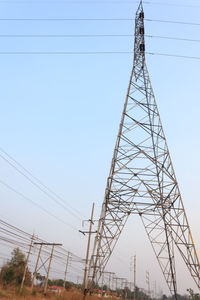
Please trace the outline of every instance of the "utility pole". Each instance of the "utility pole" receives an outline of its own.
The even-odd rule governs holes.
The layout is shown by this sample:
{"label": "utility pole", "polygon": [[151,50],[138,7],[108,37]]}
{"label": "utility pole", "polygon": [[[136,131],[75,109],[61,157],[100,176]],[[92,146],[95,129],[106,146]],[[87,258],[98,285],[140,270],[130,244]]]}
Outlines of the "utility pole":
{"label": "utility pole", "polygon": [[134,300],[136,300],[136,253],[134,256],[134,279],[133,277],[134,281]]}
{"label": "utility pole", "polygon": [[120,278],[114,277],[113,278],[116,282],[115,288],[117,292],[118,286],[118,279]]}
{"label": "utility pole", "polygon": [[51,264],[52,262],[53,254],[55,245],[53,243],[52,248],[51,255],[50,256],[48,268],[47,275],[44,288],[44,295],[46,295],[46,294],[48,283],[49,276]]}
{"label": "utility pole", "polygon": [[123,285],[124,279],[125,278],[119,278],[121,282],[121,286],[120,284],[122,290],[124,287]]}
{"label": "utility pole", "polygon": [[33,233],[31,240],[31,244],[30,244],[28,253],[25,266],[22,280],[20,289],[20,293],[22,292],[24,285],[24,283],[25,279],[28,266],[29,258],[31,253],[32,245],[33,247],[34,235]]}
{"label": "utility pole", "polygon": [[68,267],[70,257],[70,253],[68,250],[66,265],[64,277],[63,287],[65,288],[66,283],[66,279]]}
{"label": "utility pole", "polygon": [[111,290],[111,273],[109,273],[109,290]]}
{"label": "utility pole", "polygon": [[94,223],[93,221],[94,213],[94,202],[92,206],[91,219],[90,218],[89,223],[90,221],[89,232],[82,232],[83,234],[88,233],[89,233],[88,238],[88,242],[86,254],[86,258],[85,265],[84,274],[83,285],[84,291],[83,300],[85,300],[87,292],[88,282],[88,270],[89,254],[90,248],[91,236],[92,232],[93,234],[92,229],[92,227]]}
{"label": "utility pole", "polygon": [[[41,242],[36,242],[33,244],[38,245],[40,245],[40,247],[36,263],[34,274],[32,282],[31,291],[32,291],[34,285],[34,281],[37,273],[44,265],[45,268],[45,263],[49,260],[48,270],[46,271],[46,267],[45,270],[46,272],[47,274],[45,282],[44,291],[44,295],[46,295],[46,293],[48,285],[48,281],[51,265],[53,257],[54,250],[55,246],[62,246],[62,244],[51,243]],[[41,254],[42,246],[52,246],[52,248],[51,252],[50,257],[47,258],[38,269],[39,260],[41,259]]]}
{"label": "utility pole", "polygon": [[31,293],[33,291],[34,283],[37,273],[38,266],[40,257],[43,244],[41,242],[40,247],[38,254],[36,263],[35,268],[33,275],[31,289]]}
{"label": "utility pole", "polygon": [[155,280],[154,285],[154,297],[156,300],[157,296],[157,285]]}
{"label": "utility pole", "polygon": [[119,287],[120,285],[120,291],[121,289],[120,293],[122,297],[123,296],[123,292],[124,286],[123,287],[124,279],[125,278],[118,278],[119,282],[120,282]]}
{"label": "utility pole", "polygon": [[54,251],[54,247],[57,246],[62,246],[62,244],[49,243],[48,245],[52,245],[52,249],[51,254],[49,259],[49,263],[48,268],[46,280],[44,288],[44,295],[46,295],[47,288],[48,286],[48,282],[50,270],[53,256]]}
{"label": "utility pole", "polygon": [[151,295],[150,288],[150,284],[149,273],[150,272],[146,271],[146,282],[147,286],[148,296],[149,300],[150,300],[151,296],[150,293]]}
{"label": "utility pole", "polygon": [[134,300],[136,300],[136,254],[133,256],[131,256],[130,267],[130,271],[133,271],[133,288],[134,296]]}
{"label": "utility pole", "polygon": [[126,289],[128,286],[128,281],[129,280],[125,279],[124,284],[124,298],[126,299],[128,295],[127,294],[127,289]]}
{"label": "utility pole", "polygon": [[131,292],[132,289],[132,282],[129,282],[129,288]]}
{"label": "utility pole", "polygon": [[102,275],[102,288],[103,290],[104,282],[104,273],[103,271],[101,277]]}
{"label": "utility pole", "polygon": [[104,272],[104,274],[108,274],[109,276],[109,282],[108,287],[110,291],[111,289],[111,276],[115,274],[114,272]]}
{"label": "utility pole", "polygon": [[114,290],[114,275],[116,275],[113,271],[112,276],[112,290]]}

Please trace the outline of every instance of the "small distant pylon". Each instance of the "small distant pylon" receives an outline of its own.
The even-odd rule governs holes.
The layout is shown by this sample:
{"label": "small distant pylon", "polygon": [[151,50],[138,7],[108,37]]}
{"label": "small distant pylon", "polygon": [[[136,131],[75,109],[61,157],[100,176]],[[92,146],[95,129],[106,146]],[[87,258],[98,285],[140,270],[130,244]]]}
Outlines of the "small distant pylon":
{"label": "small distant pylon", "polygon": [[188,221],[184,208],[179,188],[173,167],[151,83],[145,60],[145,42],[144,13],[142,1],[140,1],[135,20],[134,60],[126,98],[108,179],[96,236],[90,266],[90,270],[92,281],[98,280],[105,268],[129,216],[136,213],[140,216],[169,289],[177,300],[177,287],[175,261],[174,246],[178,249],[193,279],[200,289],[200,265]]}

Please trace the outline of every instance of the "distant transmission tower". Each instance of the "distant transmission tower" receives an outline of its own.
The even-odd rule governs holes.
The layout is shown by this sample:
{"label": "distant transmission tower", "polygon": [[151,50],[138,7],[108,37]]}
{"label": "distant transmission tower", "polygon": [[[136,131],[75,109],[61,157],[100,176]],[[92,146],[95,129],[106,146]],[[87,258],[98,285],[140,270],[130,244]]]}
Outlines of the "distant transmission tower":
{"label": "distant transmission tower", "polygon": [[156,256],[170,291],[176,298],[177,290],[175,266],[174,247],[177,247],[191,275],[200,289],[200,267],[198,258],[180,193],[162,126],[159,113],[150,80],[145,60],[144,19],[144,15],[142,1],[140,1],[135,20],[135,30],[134,61],[126,98],[109,175],[100,217],[91,260],[90,269],[90,282],[94,281],[98,281],[110,257],[130,214],[139,214]]}

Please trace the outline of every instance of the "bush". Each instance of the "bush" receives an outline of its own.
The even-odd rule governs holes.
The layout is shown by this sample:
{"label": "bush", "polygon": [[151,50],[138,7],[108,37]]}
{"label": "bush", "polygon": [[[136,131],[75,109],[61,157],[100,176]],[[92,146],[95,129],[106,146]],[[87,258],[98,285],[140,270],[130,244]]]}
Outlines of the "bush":
{"label": "bush", "polygon": [[[17,286],[20,285],[23,277],[26,261],[25,256],[22,251],[18,248],[16,248],[12,251],[11,256],[12,254],[10,261],[9,261],[1,268],[0,275],[0,281],[4,284],[2,285],[7,286],[9,284],[13,284]],[[31,281],[31,274],[28,269],[27,269],[25,281],[25,284],[30,285]]]}
{"label": "bush", "polygon": [[37,293],[36,289],[33,289],[32,294],[34,296],[36,296]]}

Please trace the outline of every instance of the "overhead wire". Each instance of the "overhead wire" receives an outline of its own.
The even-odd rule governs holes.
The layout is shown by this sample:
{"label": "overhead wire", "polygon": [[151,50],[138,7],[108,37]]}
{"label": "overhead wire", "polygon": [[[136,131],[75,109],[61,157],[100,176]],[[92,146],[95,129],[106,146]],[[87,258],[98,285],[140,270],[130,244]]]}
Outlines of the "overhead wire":
{"label": "overhead wire", "polygon": [[[38,241],[43,242],[45,243],[46,241],[40,238],[34,234],[34,236],[32,233],[32,235],[10,224],[1,219],[0,220],[0,224],[2,224],[2,226],[10,228],[18,233],[19,231],[21,234],[20,236],[22,237],[22,233],[24,235],[26,236],[24,237],[28,243],[27,245],[29,246],[30,244],[30,239],[33,238]],[[69,252],[71,257],[82,259],[80,257],[72,253],[61,247],[58,247],[58,250],[56,247],[55,252],[61,255],[63,255],[64,258],[66,258],[66,256],[68,253]],[[12,233],[18,237],[18,234],[17,234],[14,232]],[[5,231],[8,231],[6,228],[5,229],[4,227]],[[44,247],[48,247],[46,246],[44,245]],[[4,228],[3,227],[0,227],[0,228]],[[61,252],[62,250],[63,252],[63,253]],[[10,232],[10,229],[9,231]]]}
{"label": "overhead wire", "polygon": [[182,55],[174,54],[166,53],[150,52],[146,52],[146,54],[156,56],[154,55],[161,56],[171,57],[180,58],[189,59],[196,60],[200,60],[200,57],[198,56],[192,56]]}
{"label": "overhead wire", "polygon": [[20,229],[15,226],[12,225],[5,221],[1,219],[0,220],[0,224],[3,224],[8,227],[14,229],[14,230],[23,234],[31,238],[32,236],[32,235]]}
{"label": "overhead wire", "polygon": [[[97,38],[124,37],[132,37],[135,35],[133,34],[13,34],[0,34],[0,38]],[[164,39],[181,41],[194,42],[200,42],[200,40],[198,39],[192,39],[180,37],[165,36],[155,35],[147,35],[146,33],[145,37],[149,38],[153,38]],[[26,169],[21,165],[18,163],[21,167],[35,179],[39,182],[41,183],[41,181],[39,180],[34,176]]]}
{"label": "overhead wire", "polygon": [[16,190],[15,188],[11,187],[11,186],[0,179],[0,184],[4,185],[4,186],[20,196],[21,197],[30,202],[34,205],[36,206],[52,217],[56,219],[58,221],[66,225],[71,228],[77,232],[78,232],[78,229],[73,226],[69,223],[66,222],[50,212],[50,211],[43,207],[41,205],[34,201],[30,198],[26,196],[22,193]]}
{"label": "overhead wire", "polygon": [[95,21],[93,22],[100,21],[110,21],[108,22],[117,21],[134,21],[134,18],[0,18],[0,21],[5,22],[3,21],[19,22],[23,21],[30,22],[48,22],[52,21],[59,22],[74,22],[79,21],[88,22]]}
{"label": "overhead wire", "polygon": [[[135,19],[130,17],[130,18],[125,17],[123,18],[0,18],[0,21],[3,22],[50,22],[99,22],[106,21],[110,22],[131,21],[131,22],[135,20]],[[169,23],[174,24],[185,25],[200,26],[200,23],[194,22],[182,21],[172,20],[152,19],[148,18],[144,18],[145,21],[150,22]]]}
{"label": "overhead wire", "polygon": [[93,38],[116,37],[132,37],[135,35],[131,34],[0,34],[0,38]]}
{"label": "overhead wire", "polygon": [[[30,238],[27,238],[27,233],[5,222],[2,220],[0,220],[1,225],[3,223],[5,227],[11,228],[13,227],[13,231],[7,229],[2,227],[0,227],[0,231],[4,231],[3,232],[6,236],[0,236],[0,242],[6,243],[7,248],[10,245],[12,248],[16,246],[27,250],[30,246]],[[61,264],[59,265],[64,266],[66,262],[66,252],[65,254],[55,248],[54,255],[54,265]],[[51,249],[44,245],[42,249],[41,255],[44,256],[49,257],[51,253]],[[15,239],[23,238],[23,236],[19,236],[18,232],[22,231],[24,235],[25,242],[21,242],[21,241]],[[78,272],[82,271],[82,267],[81,269],[76,267],[74,267]],[[70,253],[71,257],[77,257],[76,255],[71,252]],[[37,254],[32,252],[32,256],[37,256]],[[35,237],[35,240],[42,240],[37,237]],[[65,253],[65,248],[59,248],[64,251]],[[11,238],[7,237],[7,236],[11,235],[13,237]],[[59,262],[63,261],[62,262],[62,263]]]}
{"label": "overhead wire", "polygon": [[193,39],[178,37],[165,36],[155,35],[145,35],[145,37],[152,38],[164,39],[173,40],[181,41],[192,42],[198,42],[199,44],[200,40],[198,39]]}
{"label": "overhead wire", "polygon": [[[74,215],[77,218],[82,221],[82,219],[74,214],[75,211],[77,215],[78,214],[82,216],[82,213],[77,210],[77,209],[73,207],[68,203],[64,200],[56,193],[46,185],[39,179],[34,175],[26,168],[14,158],[6,151],[1,147],[0,146],[0,151],[3,153],[18,166],[30,176],[35,180],[49,192],[51,193],[57,198],[65,205],[67,204],[69,206],[66,209],[70,211],[70,213]],[[1,157],[4,159],[2,155]],[[12,165],[11,165],[12,167],[14,166]],[[6,161],[8,162],[7,159]],[[23,173],[22,175],[24,176]],[[31,182],[32,184],[32,181]]]}
{"label": "overhead wire", "polygon": [[[0,52],[0,55],[110,55],[115,54],[113,55],[120,54],[129,54],[133,55],[133,51],[81,51],[75,52],[61,51],[55,52],[57,51],[45,52],[35,52],[25,51],[21,52],[19,51],[17,52]],[[195,56],[183,55],[166,53],[152,52],[146,52],[144,53],[148,55],[172,57],[188,59],[196,60],[200,60],[200,56]]]}
{"label": "overhead wire", "polygon": [[[17,167],[1,154],[0,153],[0,157],[6,162],[19,173],[24,177],[32,184],[36,187],[47,196],[52,200],[55,202],[69,213],[69,209],[66,205],[62,203],[57,199],[57,195],[53,192],[49,192],[51,190],[48,188],[38,179],[36,180],[40,183],[39,184],[35,182],[28,176]],[[73,212],[70,211],[70,213],[74,215],[74,216],[80,220],[81,220],[80,218],[76,216]],[[53,197],[51,194],[52,193],[55,195]],[[32,174],[31,177],[33,178]],[[40,187],[43,186],[43,188]],[[24,167],[23,169],[25,169]]]}
{"label": "overhead wire", "polygon": [[22,236],[20,236],[20,235],[10,231],[11,230],[8,230],[4,228],[0,227],[0,232],[5,233],[8,235],[13,237],[14,236],[23,241],[27,241],[27,238]]}
{"label": "overhead wire", "polygon": [[[5,243],[6,247],[11,247],[13,250],[15,246],[21,249],[25,249],[26,253],[28,253],[28,249],[30,249],[30,238],[32,235],[0,219],[0,224],[6,228],[0,227],[0,232],[2,228],[5,234],[6,235],[14,235],[14,238],[12,238],[5,236],[0,236],[0,243]],[[63,275],[65,270],[66,260],[66,252],[69,252],[61,246],[58,250],[56,246],[54,253],[51,270],[51,274]],[[70,258],[70,262],[68,272],[68,278],[72,278],[74,274],[75,275],[79,275],[83,276],[84,267],[82,267],[83,259],[76,255],[70,252],[71,257],[82,259],[80,261],[76,261],[78,265],[71,264],[71,262],[76,262]],[[35,265],[32,261],[35,261],[38,255],[36,251],[34,246],[31,252],[31,257],[28,264],[30,268],[34,269]],[[41,252],[41,257],[50,257],[51,253],[51,247],[44,245]],[[4,254],[5,253],[0,253],[1,256],[0,259],[9,261],[9,256]],[[19,236],[18,232],[21,232],[20,238],[24,236],[25,242],[18,241]],[[39,241],[43,240],[36,236],[34,240]],[[45,271],[41,269],[42,274]],[[105,277],[106,279],[106,274]]]}
{"label": "overhead wire", "polygon": [[179,21],[173,20],[167,20],[157,19],[153,19],[145,18],[144,20],[149,22],[153,22],[166,23],[174,24],[185,25],[200,26],[200,23],[192,22]]}
{"label": "overhead wire", "polygon": [[[61,0],[53,1],[49,0],[31,1],[18,0],[14,1],[9,1],[1,0],[0,3],[3,4],[17,4],[15,3],[22,4],[47,4],[45,3],[52,4],[91,4],[95,5],[98,4],[110,4],[108,5],[115,4],[128,4],[139,3],[139,1],[116,1],[118,0],[112,1],[92,1],[84,0],[86,1],[75,0],[71,0],[65,1]],[[152,5],[165,5],[170,6],[189,7],[193,7],[191,8],[200,7],[196,3],[191,5],[191,4],[176,3],[162,2],[143,1],[143,4]]]}

